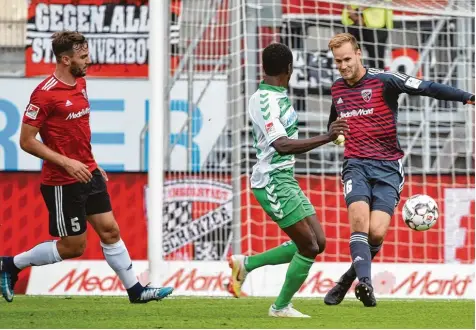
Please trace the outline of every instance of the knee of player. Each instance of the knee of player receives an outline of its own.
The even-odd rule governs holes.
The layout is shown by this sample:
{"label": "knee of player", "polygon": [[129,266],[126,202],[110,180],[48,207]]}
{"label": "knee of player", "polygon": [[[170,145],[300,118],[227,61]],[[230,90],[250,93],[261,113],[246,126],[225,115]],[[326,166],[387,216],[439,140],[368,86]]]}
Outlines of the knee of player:
{"label": "knee of player", "polygon": [[319,248],[318,254],[320,254],[324,252],[325,251],[326,243],[326,237],[324,236],[322,237],[318,237],[317,240],[318,250]]}
{"label": "knee of player", "polygon": [[382,230],[376,229],[372,229],[369,234],[368,239],[369,244],[374,245],[378,245],[382,243],[384,239],[386,232],[387,231],[383,229]]}
{"label": "knee of player", "polygon": [[99,234],[102,242],[106,244],[113,244],[120,240],[120,231],[118,226],[117,223],[113,223],[102,230]]}
{"label": "knee of player", "polygon": [[305,257],[313,259],[314,258],[320,253],[320,248],[318,243],[317,240],[313,239],[311,240],[309,240],[303,247],[300,252]]}
{"label": "knee of player", "polygon": [[373,210],[371,220],[369,231],[369,235],[368,239],[370,244],[375,245],[379,245],[383,241],[388,230],[391,222],[391,216],[388,212],[377,210]]}
{"label": "knee of player", "polygon": [[362,214],[354,214],[353,216],[352,214],[350,221],[352,230],[355,231],[364,232],[368,232],[369,228],[369,221],[368,217],[367,217]]}
{"label": "knee of player", "polygon": [[77,240],[73,242],[67,242],[63,239],[62,242],[58,242],[57,245],[58,252],[60,256],[63,260],[68,259],[76,258],[82,256],[86,248],[86,240]]}
{"label": "knee of player", "polygon": [[86,241],[83,242],[76,247],[75,252],[76,253],[75,257],[79,257],[82,256],[85,251],[86,247]]}
{"label": "knee of player", "polygon": [[369,224],[370,218],[370,210],[368,201],[366,196],[354,196],[357,198],[349,203],[348,210],[349,220],[351,224],[352,229],[359,231],[367,232]]}

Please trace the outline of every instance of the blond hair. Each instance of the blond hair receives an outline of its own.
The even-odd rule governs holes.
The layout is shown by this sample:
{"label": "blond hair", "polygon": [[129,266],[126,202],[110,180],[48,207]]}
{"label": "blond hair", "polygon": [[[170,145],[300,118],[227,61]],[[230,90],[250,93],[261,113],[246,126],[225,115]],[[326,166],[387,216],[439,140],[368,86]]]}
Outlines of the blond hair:
{"label": "blond hair", "polygon": [[331,51],[335,48],[340,48],[343,44],[347,43],[351,43],[352,47],[353,47],[354,51],[356,51],[360,48],[358,43],[355,37],[349,33],[342,33],[335,35],[329,42],[328,47]]}

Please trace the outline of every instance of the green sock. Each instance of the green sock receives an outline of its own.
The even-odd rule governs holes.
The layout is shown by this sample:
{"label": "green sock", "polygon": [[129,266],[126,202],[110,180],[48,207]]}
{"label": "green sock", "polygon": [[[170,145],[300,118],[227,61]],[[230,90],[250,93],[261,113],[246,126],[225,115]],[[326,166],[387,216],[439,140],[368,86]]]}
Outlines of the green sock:
{"label": "green sock", "polygon": [[285,263],[289,263],[293,258],[294,254],[297,252],[297,248],[294,242],[288,241],[277,247],[256,255],[246,257],[245,262],[245,269],[249,272],[257,268],[267,265],[276,265]]}
{"label": "green sock", "polygon": [[275,302],[275,309],[281,309],[287,306],[290,302],[295,293],[299,290],[301,286],[307,278],[309,271],[314,262],[314,260],[305,257],[296,252],[289,266],[286,274],[286,278],[280,293]]}

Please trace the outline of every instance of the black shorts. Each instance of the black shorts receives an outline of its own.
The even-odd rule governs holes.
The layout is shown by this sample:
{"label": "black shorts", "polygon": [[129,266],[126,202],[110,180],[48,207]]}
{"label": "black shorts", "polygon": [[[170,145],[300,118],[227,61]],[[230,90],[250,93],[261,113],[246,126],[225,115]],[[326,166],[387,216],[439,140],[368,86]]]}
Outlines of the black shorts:
{"label": "black shorts", "polygon": [[108,212],[112,210],[110,199],[105,181],[98,169],[92,171],[92,178],[90,182],[85,184],[79,182],[71,184],[60,186],[41,185],[40,189],[49,212],[49,232],[51,236],[60,237],[80,235],[85,232],[87,227],[86,220],[86,216]]}
{"label": "black shorts", "polygon": [[392,161],[365,159],[345,159],[343,165],[342,176],[344,196],[347,206],[356,201],[364,201],[368,203],[371,211],[376,210],[384,211],[392,216],[395,208],[398,204],[404,183],[404,175],[403,166],[401,160]]}

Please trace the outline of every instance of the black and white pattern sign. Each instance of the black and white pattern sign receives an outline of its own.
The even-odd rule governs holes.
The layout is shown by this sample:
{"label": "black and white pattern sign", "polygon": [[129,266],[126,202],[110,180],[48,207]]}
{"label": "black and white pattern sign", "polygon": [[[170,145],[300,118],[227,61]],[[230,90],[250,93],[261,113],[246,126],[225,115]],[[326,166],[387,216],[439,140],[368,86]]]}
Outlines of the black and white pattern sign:
{"label": "black and white pattern sign", "polygon": [[[231,239],[232,203],[232,190],[230,185],[215,181],[196,179],[186,179],[174,181],[167,181],[164,186],[163,223],[163,251],[166,256],[192,243],[194,260],[220,260],[228,249]],[[146,195],[147,203],[153,202],[149,198],[146,187]],[[195,213],[201,215],[194,218]]]}

